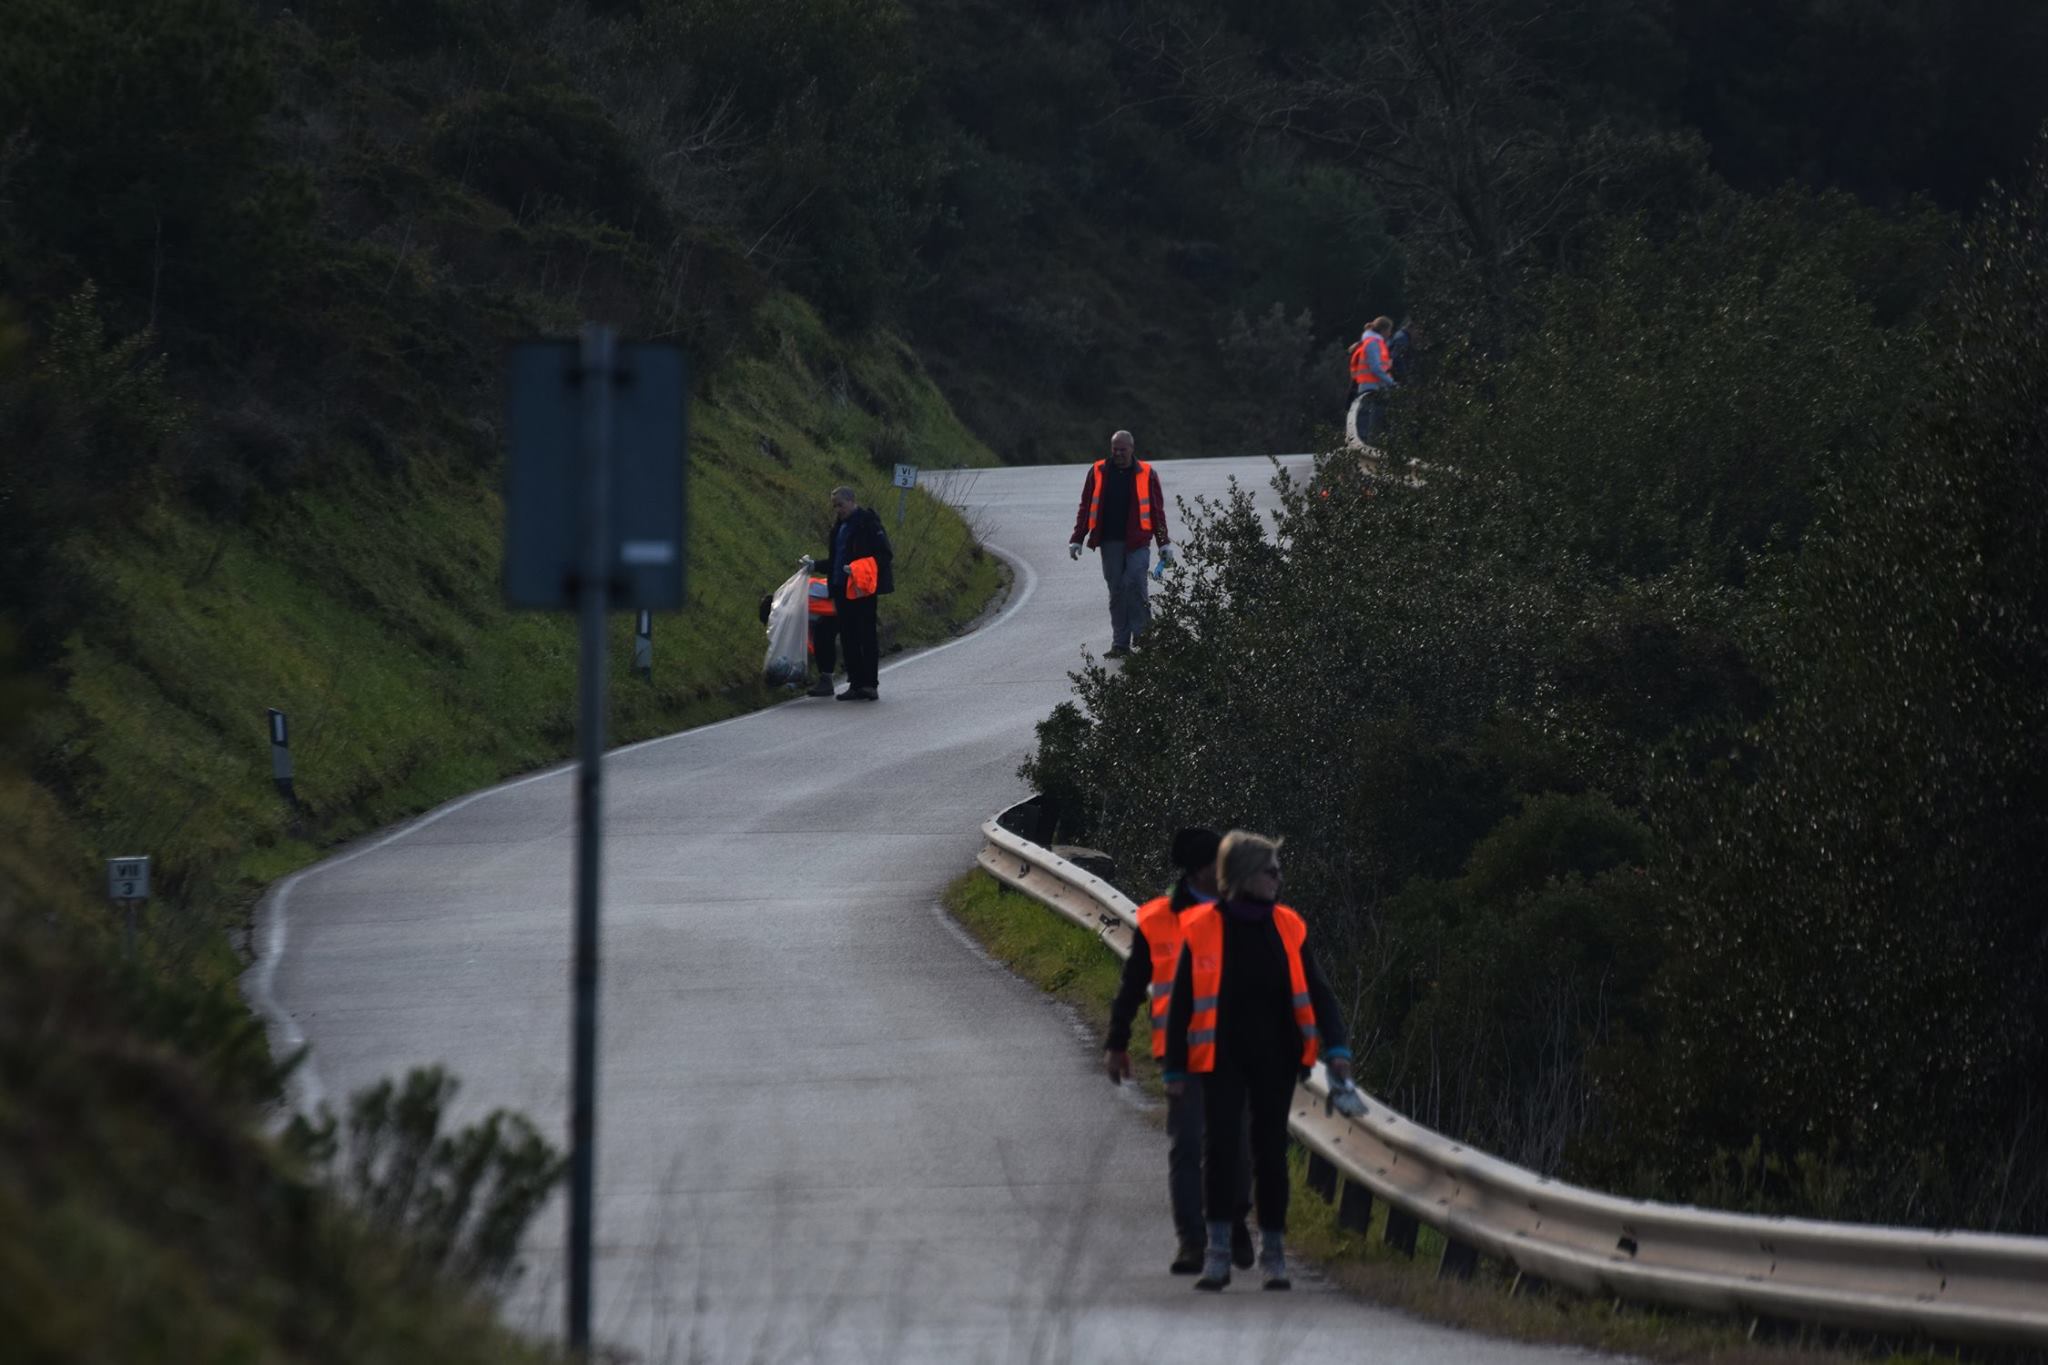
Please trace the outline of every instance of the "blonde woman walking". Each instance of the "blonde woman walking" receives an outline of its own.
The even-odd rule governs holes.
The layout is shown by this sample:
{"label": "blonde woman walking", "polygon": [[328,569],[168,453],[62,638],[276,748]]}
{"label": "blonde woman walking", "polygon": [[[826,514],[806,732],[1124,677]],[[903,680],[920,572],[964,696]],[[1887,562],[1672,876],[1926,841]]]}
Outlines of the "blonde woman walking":
{"label": "blonde woman walking", "polygon": [[1217,855],[1218,902],[1192,908],[1182,917],[1183,943],[1170,998],[1164,1076],[1169,1097],[1185,1093],[1189,1079],[1200,1077],[1205,1113],[1204,1199],[1208,1239],[1199,1290],[1219,1291],[1231,1281],[1231,1227],[1237,1198],[1232,1175],[1239,1167],[1247,1108],[1260,1246],[1258,1262],[1267,1291],[1292,1288],[1283,1247],[1290,1186],[1286,1164],[1287,1116],[1296,1083],[1320,1057],[1334,1080],[1348,1080],[1352,1070],[1343,1021],[1334,997],[1307,946],[1307,926],[1298,912],[1278,901],[1282,877],[1279,841],[1238,829],[1224,836]]}

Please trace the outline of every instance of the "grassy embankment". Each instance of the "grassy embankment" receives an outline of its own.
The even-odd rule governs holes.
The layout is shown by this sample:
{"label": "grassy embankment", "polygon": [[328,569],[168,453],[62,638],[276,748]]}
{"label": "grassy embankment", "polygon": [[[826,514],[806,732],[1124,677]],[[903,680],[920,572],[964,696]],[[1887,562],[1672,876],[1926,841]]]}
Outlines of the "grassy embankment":
{"label": "grassy embankment", "polygon": [[[394,480],[364,470],[333,484],[288,492],[254,524],[223,529],[167,502],[138,511],[126,536],[70,544],[64,551],[108,608],[103,619],[80,623],[66,650],[62,750],[68,785],[106,852],[150,852],[171,895],[221,905],[305,862],[317,849],[502,777],[565,757],[573,741],[576,640],[566,613],[511,613],[497,595],[503,506],[491,476],[422,457]],[[893,523],[887,476],[869,460],[885,421],[830,387],[841,366],[896,434],[893,457],[933,468],[994,463],[899,348],[860,353],[836,343],[801,303],[784,295],[761,310],[762,346],[721,373],[716,406],[697,405],[691,438],[690,603],[682,612],[656,614],[653,684],[629,675],[631,616],[614,616],[610,736],[618,744],[761,706],[785,695],[762,687],[758,596],[792,572],[798,553],[823,554],[826,492],[839,481],[860,485]],[[997,586],[998,566],[973,546],[965,525],[920,488],[897,538],[898,590],[882,607],[884,650],[942,639],[975,614]],[[265,708],[290,715],[300,811],[287,810],[270,785]]]}
{"label": "grassy embankment", "polygon": [[[0,697],[0,732],[30,732],[37,773],[0,773],[0,1138],[0,1356],[21,1361],[517,1361],[541,1354],[493,1326],[487,1303],[410,1262],[401,1245],[328,1195],[311,1169],[258,1135],[261,1097],[274,1082],[261,1032],[234,989],[243,962],[230,937],[263,885],[334,844],[491,781],[566,757],[573,742],[574,634],[566,615],[509,613],[496,589],[502,512],[492,473],[421,455],[396,476],[363,470],[278,496],[245,526],[215,526],[169,499],[134,508],[125,535],[73,541],[60,551],[107,608],[68,637],[59,684]],[[614,622],[611,738],[620,743],[767,704],[787,694],[761,686],[757,597],[823,544],[825,491],[840,481],[881,492],[885,459],[938,467],[992,463],[990,453],[962,429],[906,350],[884,336],[861,348],[835,341],[800,302],[782,295],[759,309],[752,346],[719,373],[715,401],[693,411],[689,607],[657,618],[653,683],[629,675],[629,622]],[[920,490],[897,531],[893,497],[874,497],[896,534],[898,592],[884,603],[884,649],[938,640],[974,616],[998,586],[998,569],[958,517]],[[108,853],[153,855],[159,896],[130,958],[94,888]],[[273,705],[292,716],[300,809],[289,811],[270,786],[264,709]]]}
{"label": "grassy embankment", "polygon": [[[1722,1365],[1811,1365],[1877,1358],[1805,1346],[1759,1344],[1749,1341],[1741,1327],[1709,1317],[1616,1304],[1547,1291],[1510,1296],[1511,1270],[1486,1260],[1470,1282],[1437,1278],[1434,1270],[1444,1242],[1434,1229],[1422,1228],[1412,1260],[1382,1245],[1387,1207],[1376,1200],[1373,1225],[1364,1235],[1338,1227],[1334,1209],[1306,1186],[1306,1159],[1298,1148],[1293,1151],[1289,1240],[1341,1286],[1419,1316],[1505,1338],[1576,1345],[1673,1362],[1716,1362]],[[1097,1037],[1105,1030],[1121,967],[1096,937],[978,869],[956,880],[945,894],[946,907],[994,958],[1078,1012]],[[1130,1045],[1140,1084],[1154,1096],[1162,1094],[1157,1069],[1150,1063],[1149,1022],[1141,1012]],[[1945,1359],[1939,1355],[1890,1355],[1887,1365]]]}

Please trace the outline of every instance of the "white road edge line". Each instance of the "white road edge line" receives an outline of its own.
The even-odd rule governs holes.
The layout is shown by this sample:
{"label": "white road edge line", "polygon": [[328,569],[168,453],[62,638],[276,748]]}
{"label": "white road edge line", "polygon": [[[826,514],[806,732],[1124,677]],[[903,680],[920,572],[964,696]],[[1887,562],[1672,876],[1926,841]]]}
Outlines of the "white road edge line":
{"label": "white road edge line", "polygon": [[[258,904],[252,942],[261,944],[261,951],[244,978],[246,992],[269,1032],[274,1056],[288,1053],[306,1046],[304,1033],[277,1001],[274,988],[275,974],[288,942],[290,896],[302,879],[336,868],[384,848],[482,799],[575,771],[572,761],[460,797],[394,830],[376,842],[301,869],[277,884]],[[979,629],[898,660],[877,671],[890,672],[972,640],[985,638],[1022,608],[1035,593],[1039,577],[1027,562],[1001,547],[985,541],[982,546],[1011,566],[1022,582],[994,620]],[[287,1111],[277,1117],[280,1127],[293,1114],[313,1115],[326,1100],[326,1091],[309,1051],[287,1079]],[[768,715],[778,708],[769,706],[737,716],[627,745],[607,752],[607,758],[614,758]]]}

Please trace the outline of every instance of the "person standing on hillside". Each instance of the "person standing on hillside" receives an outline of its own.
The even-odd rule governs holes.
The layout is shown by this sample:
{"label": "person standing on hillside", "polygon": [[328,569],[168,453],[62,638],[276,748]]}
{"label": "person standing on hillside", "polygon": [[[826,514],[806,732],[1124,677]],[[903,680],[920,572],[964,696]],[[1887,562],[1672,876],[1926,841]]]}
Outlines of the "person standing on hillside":
{"label": "person standing on hillside", "polygon": [[1392,361],[1388,338],[1393,326],[1391,318],[1383,315],[1369,323],[1349,357],[1350,374],[1353,386],[1353,398],[1346,427],[1355,445],[1372,446],[1378,436],[1382,420],[1384,396],[1396,386],[1391,367]]}
{"label": "person standing on hillside", "polygon": [[842,486],[834,489],[829,499],[835,524],[831,537],[831,558],[827,579],[849,684],[837,697],[843,701],[878,700],[878,662],[877,611],[879,595],[893,592],[893,551],[881,521],[873,511],[860,506],[853,488]]}
{"label": "person standing on hillside", "polygon": [[[1180,919],[1189,909],[1215,900],[1215,860],[1221,837],[1212,829],[1191,826],[1174,833],[1169,856],[1180,875],[1169,892],[1140,905],[1131,949],[1111,1011],[1103,1058],[1109,1080],[1119,1085],[1133,1076],[1128,1046],[1139,1002],[1149,999],[1151,1052],[1156,1062],[1163,1062],[1166,1050],[1168,1000],[1182,945]],[[1167,1107],[1170,1206],[1179,1244],[1169,1273],[1191,1275],[1202,1271],[1206,1234],[1202,1205],[1203,1100],[1199,1081],[1190,1081],[1179,1095],[1169,1096]],[[1239,1161],[1231,1242],[1232,1259],[1242,1269],[1254,1265],[1254,1245],[1244,1218],[1250,1207],[1249,1161]]]}
{"label": "person standing on hillside", "polygon": [[1156,540],[1162,567],[1173,563],[1162,485],[1150,463],[1134,459],[1135,442],[1131,432],[1122,429],[1111,434],[1109,459],[1096,461],[1085,478],[1075,525],[1070,540],[1070,559],[1078,559],[1084,547],[1098,550],[1109,597],[1113,640],[1104,657],[1123,658],[1136,645],[1150,621],[1147,576],[1151,547]]}
{"label": "person standing on hillside", "polygon": [[1333,1082],[1349,1082],[1351,1065],[1343,1021],[1335,999],[1307,946],[1307,926],[1299,913],[1278,901],[1281,877],[1278,840],[1235,829],[1221,840],[1217,862],[1218,902],[1193,908],[1182,917],[1183,946],[1169,998],[1165,1074],[1168,1095],[1185,1095],[1198,1077],[1203,1094],[1206,1141],[1204,1180],[1209,1243],[1197,1289],[1216,1291],[1230,1283],[1232,1219],[1238,1198],[1233,1180],[1247,1107],[1261,1244],[1258,1257],[1268,1291],[1291,1289],[1283,1247],[1290,1186],[1286,1158],[1288,1113],[1295,1085],[1321,1056]]}

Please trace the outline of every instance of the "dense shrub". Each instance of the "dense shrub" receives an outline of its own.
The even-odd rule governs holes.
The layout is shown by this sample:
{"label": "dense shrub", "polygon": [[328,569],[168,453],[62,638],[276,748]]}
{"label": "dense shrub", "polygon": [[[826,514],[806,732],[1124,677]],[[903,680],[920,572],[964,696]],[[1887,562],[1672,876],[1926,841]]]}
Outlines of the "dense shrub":
{"label": "dense shrub", "polygon": [[13,0],[0,50],[0,137],[19,140],[8,173],[0,245],[0,287],[36,299],[56,280],[99,279],[138,322],[175,309],[182,319],[240,320],[271,301],[283,262],[303,248],[308,204],[265,165],[263,120],[274,102],[276,77],[261,34],[246,4],[220,0]]}
{"label": "dense shrub", "polygon": [[596,101],[586,94],[553,84],[481,94],[442,114],[431,134],[430,154],[437,168],[452,178],[475,185],[492,199],[522,217],[556,205],[587,211],[609,224],[659,239],[665,215],[643,165]]}
{"label": "dense shrub", "polygon": [[2048,1228],[2042,1079],[2048,1069],[2048,918],[2042,906],[2048,775],[2048,534],[2039,515],[2048,483],[2048,178],[2038,171],[2025,194],[1993,203],[1977,227],[1935,330],[1948,342],[1928,357],[1921,389],[1879,463],[1838,480],[1811,548],[1774,584],[1759,621],[1760,653],[1779,700],[1739,741],[1753,751],[1753,776],[1705,788],[1674,783],[1670,819],[1690,854],[1678,863],[1676,953],[1663,990],[1663,1047],[1654,1066],[1628,1078],[1652,1096],[1661,1160],[1697,1179],[1717,1152],[1759,1144],[1786,1171],[1819,1157],[1847,1167],[1858,1205],[1893,1218]]}

